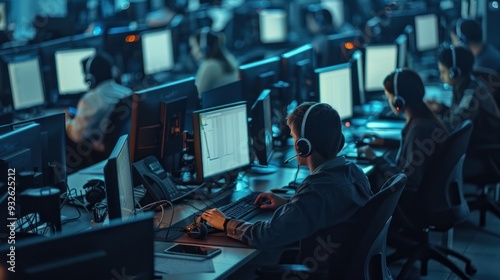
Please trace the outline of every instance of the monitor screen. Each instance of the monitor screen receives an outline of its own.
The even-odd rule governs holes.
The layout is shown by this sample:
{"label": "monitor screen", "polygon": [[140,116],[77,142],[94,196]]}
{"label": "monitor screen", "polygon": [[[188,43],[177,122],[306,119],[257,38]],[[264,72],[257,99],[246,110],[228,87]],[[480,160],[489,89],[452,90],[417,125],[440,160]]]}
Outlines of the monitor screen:
{"label": "monitor screen", "polygon": [[252,142],[252,146],[254,154],[258,160],[260,165],[268,166],[274,150],[273,141],[271,109],[271,97],[270,95],[271,91],[266,89],[262,91],[259,97],[252,107],[252,119],[251,124]]}
{"label": "monitor screen", "polygon": [[172,35],[172,31],[169,29],[150,32],[146,32],[141,35],[144,74],[147,75],[153,74],[164,71],[168,71],[174,68],[174,59]]}
{"label": "monitor screen", "polygon": [[[75,233],[64,233],[50,238],[44,237],[35,237],[22,240],[16,240],[15,247],[15,273],[5,272],[14,275],[13,279],[93,279],[98,280],[121,279],[132,279],[141,280],[154,279],[154,243],[153,220],[151,215],[143,215],[125,222],[118,222]],[[0,260],[6,269],[8,269],[12,244],[3,243],[0,247]]]}
{"label": "monitor screen", "polygon": [[[199,109],[198,100],[198,95],[194,78],[190,77],[182,80],[142,90],[134,93],[133,98],[130,135],[131,155],[132,163],[150,156],[154,156],[158,159],[162,158],[163,131],[164,123],[170,121],[166,120],[162,120],[162,104],[177,100],[183,97],[187,98],[185,107],[184,120],[184,126],[179,128],[183,132],[184,130],[193,131],[192,116],[193,111]],[[175,144],[164,148],[170,148],[169,154],[182,152],[182,146]],[[168,168],[166,162],[162,162],[163,167],[170,172],[175,172]],[[175,113],[184,108],[177,107]],[[167,115],[174,112],[170,111]]]}
{"label": "monitor screen", "polygon": [[310,43],[282,54],[282,64],[283,68],[282,77],[283,81],[290,83],[290,95],[292,98],[300,103],[314,99],[313,78],[313,74],[316,67],[315,55],[313,47]]}
{"label": "monitor screen", "polygon": [[135,215],[135,211],[134,188],[132,180],[131,164],[130,159],[129,152],[128,135],[123,135],[118,140],[104,168],[104,173],[106,189],[106,194],[109,219],[117,219],[126,220]]}
{"label": "monitor screen", "polygon": [[218,106],[237,102],[243,100],[243,95],[242,82],[238,80],[238,81],[231,83],[215,88],[206,91],[201,94],[202,98],[201,99],[201,107],[204,109]]}
{"label": "monitor screen", "polygon": [[383,81],[385,77],[397,68],[398,49],[396,44],[381,44],[379,45],[367,45],[365,48],[365,92],[376,92],[383,91]]}
{"label": "monitor screen", "polygon": [[250,154],[248,129],[247,110],[245,102],[240,102],[229,105],[196,111],[193,113],[194,135],[196,169],[196,177],[198,182],[202,182],[222,178],[231,178],[235,178],[238,171],[250,165]]}
{"label": "monitor screen", "polygon": [[95,48],[87,48],[85,49],[79,49],[56,51],[55,58],[58,89],[60,95],[71,94],[78,94],[87,91],[88,87],[85,81],[85,75],[84,70],[82,67],[82,60],[91,56],[95,55]]}
{"label": "monitor screen", "polygon": [[424,51],[433,49],[437,49],[439,46],[439,33],[438,16],[435,14],[427,14],[425,15],[418,15],[414,17],[415,25],[416,47],[418,51]]}
{"label": "monitor screen", "polygon": [[286,42],[288,37],[287,24],[287,15],[285,10],[279,9],[263,9],[258,12],[259,14],[259,25],[260,41],[265,44],[272,43],[279,43]]}
{"label": "monitor screen", "polygon": [[339,28],[344,24],[345,18],[344,11],[345,13],[344,2],[345,1],[339,0],[321,0],[321,5],[325,7],[331,14],[333,18],[333,21],[334,27]]}
{"label": "monitor screen", "polygon": [[350,61],[351,65],[351,76],[353,96],[353,105],[363,105],[366,101],[364,89],[363,69],[363,54],[361,50],[357,50],[352,56]]}
{"label": "monitor screen", "polygon": [[317,77],[317,83],[319,91],[319,102],[328,104],[338,111],[339,115],[342,120],[347,120],[352,118],[353,110],[352,95],[351,72],[351,67],[350,63],[346,63],[319,69],[315,70]]}
{"label": "monitor screen", "polygon": [[[20,110],[45,105],[45,98],[40,65],[38,57],[32,57],[32,58],[20,61],[12,62],[8,64],[8,69],[14,108],[16,110]],[[25,81],[28,76],[29,78],[29,82]]]}

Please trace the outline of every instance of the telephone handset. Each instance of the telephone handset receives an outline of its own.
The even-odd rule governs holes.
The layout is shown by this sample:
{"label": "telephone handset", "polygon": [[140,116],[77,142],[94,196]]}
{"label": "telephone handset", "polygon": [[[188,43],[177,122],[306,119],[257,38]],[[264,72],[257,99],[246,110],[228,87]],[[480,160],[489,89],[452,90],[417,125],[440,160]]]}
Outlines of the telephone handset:
{"label": "telephone handset", "polygon": [[172,202],[176,202],[184,197],[184,193],[178,190],[177,186],[172,180],[167,172],[163,168],[155,156],[150,156],[142,160],[133,163],[134,169],[140,177],[142,184],[154,201],[167,200]]}

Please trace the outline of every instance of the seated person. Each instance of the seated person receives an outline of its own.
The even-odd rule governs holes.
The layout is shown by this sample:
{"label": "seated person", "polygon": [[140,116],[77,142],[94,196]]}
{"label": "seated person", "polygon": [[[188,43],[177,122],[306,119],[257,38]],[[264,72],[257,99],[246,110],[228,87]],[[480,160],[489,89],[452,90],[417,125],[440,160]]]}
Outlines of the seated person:
{"label": "seated person", "polygon": [[132,90],[119,84],[114,80],[113,67],[110,57],[102,53],[94,55],[82,61],[82,65],[85,75],[85,80],[89,88],[89,90],[78,102],[76,115],[72,116],[66,110],[66,130],[68,138],[75,143],[80,143],[90,140],[92,144],[93,150],[101,152],[105,151],[103,140],[106,130],[109,118],[116,104],[122,99],[131,95]]}
{"label": "seated person", "polygon": [[199,62],[199,67],[195,79],[200,100],[201,98],[201,94],[206,91],[238,80],[238,65],[235,57],[225,48],[225,39],[223,33],[214,33],[207,26],[194,35],[190,37],[189,41],[191,49],[191,53],[195,60]]}
{"label": "seated person", "polygon": [[441,48],[438,54],[438,64],[441,80],[451,86],[453,92],[451,108],[447,110],[441,110],[442,118],[445,124],[450,131],[454,129],[467,119],[471,119],[473,123],[473,131],[470,140],[466,159],[464,163],[464,178],[481,170],[478,164],[469,165],[471,159],[476,157],[476,152],[474,149],[481,145],[496,144],[500,143],[500,111],[493,97],[484,83],[471,75],[474,62],[474,58],[471,52],[462,47],[455,47],[452,45]]}
{"label": "seated person", "polygon": [[[385,94],[388,100],[389,105],[395,114],[404,114],[406,120],[406,124],[402,131],[402,135],[399,149],[395,163],[390,162],[386,157],[377,157],[371,147],[365,146],[358,148],[358,155],[372,160],[382,177],[380,182],[377,182],[377,189],[382,186],[382,182],[399,172],[403,172],[408,176],[405,192],[409,190],[417,190],[422,181],[426,168],[433,160],[436,146],[446,140],[448,132],[441,120],[429,109],[422,99],[425,93],[425,88],[422,80],[416,72],[408,69],[396,69],[396,71],[388,75],[383,82]],[[370,145],[379,145],[388,146],[395,140],[385,140],[373,134],[367,134],[363,136],[371,139]]]}
{"label": "seated person", "polygon": [[500,52],[495,47],[483,40],[483,33],[481,24],[473,19],[464,19],[460,18],[450,24],[450,37],[454,46],[457,47],[461,46],[471,51],[475,58],[474,61],[474,69],[480,69],[484,68],[493,70],[500,74]]}
{"label": "seated person", "polygon": [[[252,223],[239,220],[229,219],[216,208],[203,212],[201,217],[217,229],[225,231],[229,237],[245,242],[256,248],[277,248],[299,241],[303,244],[314,241],[321,236],[320,230],[327,229],[348,221],[357,210],[364,205],[372,195],[369,183],[362,170],[352,163],[346,162],[345,157],[337,157],[338,152],[342,149],[344,142],[339,114],[330,105],[323,103],[302,103],[287,117],[287,123],[290,128],[299,165],[307,166],[311,172],[297,188],[296,194],[289,200],[272,193],[261,193],[254,203],[259,204],[266,199],[270,203],[259,206],[264,209],[276,209],[271,220]],[[301,246],[299,259],[312,253],[303,250],[313,250],[308,246]],[[320,266],[328,263],[325,259]]]}

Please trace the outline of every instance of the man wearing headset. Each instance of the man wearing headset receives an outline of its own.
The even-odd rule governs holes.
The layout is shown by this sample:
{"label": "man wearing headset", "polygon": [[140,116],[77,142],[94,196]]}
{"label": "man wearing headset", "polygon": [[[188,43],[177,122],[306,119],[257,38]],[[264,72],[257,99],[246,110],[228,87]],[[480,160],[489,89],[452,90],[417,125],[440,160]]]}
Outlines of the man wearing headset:
{"label": "man wearing headset", "polygon": [[449,29],[451,41],[455,47],[461,46],[471,51],[475,58],[474,63],[474,69],[490,69],[500,73],[500,52],[493,46],[484,41],[483,40],[483,34],[481,24],[473,19],[463,19],[461,18],[452,22]]}
{"label": "man wearing headset", "polygon": [[362,170],[352,163],[346,162],[345,157],[337,157],[338,152],[343,148],[344,142],[339,114],[330,105],[322,103],[303,103],[290,114],[287,119],[295,145],[296,157],[299,165],[307,166],[311,174],[297,187],[296,194],[288,200],[271,193],[260,194],[254,204],[260,204],[263,200],[270,202],[259,207],[265,209],[276,209],[271,220],[252,223],[228,218],[217,209],[206,210],[201,217],[216,228],[225,231],[229,237],[245,242],[256,248],[272,248],[281,247],[297,241],[301,241],[301,249],[299,259],[303,256],[309,256],[314,252],[306,252],[307,248],[316,247],[304,245],[310,242],[317,242],[316,238],[326,238],[321,230],[336,226],[350,219],[357,209],[364,205],[372,195],[368,180]]}
{"label": "man wearing headset", "polygon": [[105,133],[106,123],[119,100],[132,94],[132,90],[119,84],[114,80],[113,69],[113,65],[110,58],[106,55],[101,53],[83,60],[82,67],[89,90],[79,101],[77,107],[77,111],[74,115],[66,111],[66,130],[68,138],[77,144],[87,140],[90,140],[95,151],[103,152],[105,147],[102,142]]}

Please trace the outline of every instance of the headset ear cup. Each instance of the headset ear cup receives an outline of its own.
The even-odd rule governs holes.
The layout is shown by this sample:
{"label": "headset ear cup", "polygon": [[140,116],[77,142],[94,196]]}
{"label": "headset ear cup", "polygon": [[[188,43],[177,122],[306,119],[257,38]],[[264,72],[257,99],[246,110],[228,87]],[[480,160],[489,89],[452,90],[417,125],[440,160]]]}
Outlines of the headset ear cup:
{"label": "headset ear cup", "polygon": [[89,180],[83,187],[86,191],[85,198],[89,203],[93,205],[97,203],[102,202],[106,196],[105,187],[105,185],[103,181],[99,180]]}
{"label": "headset ear cup", "polygon": [[459,77],[461,74],[461,70],[457,67],[451,67],[449,70],[449,75],[450,79],[453,79]]}
{"label": "headset ear cup", "polygon": [[395,96],[392,101],[392,104],[394,108],[398,111],[402,111],[403,110],[405,105],[405,101],[403,97],[399,96]]}
{"label": "headset ear cup", "polygon": [[208,229],[205,223],[195,223],[191,225],[190,224],[187,228],[186,226],[186,231],[189,237],[196,239],[201,239],[205,238],[208,234]]}
{"label": "headset ear cup", "polygon": [[86,73],[85,77],[85,81],[88,87],[90,88],[94,88],[96,83],[96,80],[93,74],[90,73]]}
{"label": "headset ear cup", "polygon": [[299,138],[296,142],[297,151],[299,152],[299,156],[304,157],[305,157],[309,156],[312,152],[312,146],[310,142],[307,138],[302,138]]}

